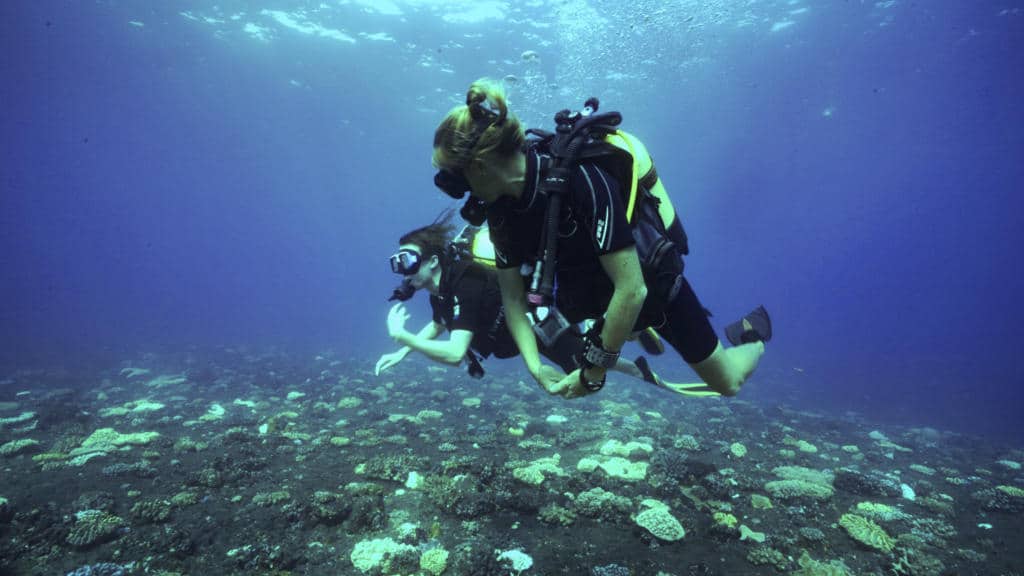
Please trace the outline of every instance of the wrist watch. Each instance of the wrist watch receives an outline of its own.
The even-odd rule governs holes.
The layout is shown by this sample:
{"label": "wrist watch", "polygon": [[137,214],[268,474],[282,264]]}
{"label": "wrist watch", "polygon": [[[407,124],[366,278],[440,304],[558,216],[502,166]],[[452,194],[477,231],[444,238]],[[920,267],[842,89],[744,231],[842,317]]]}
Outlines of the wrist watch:
{"label": "wrist watch", "polygon": [[584,348],[581,360],[580,381],[582,386],[591,392],[596,392],[604,386],[606,378],[606,373],[598,380],[589,380],[585,374],[587,369],[593,367],[600,367],[606,371],[616,365],[620,356],[620,352],[611,352],[605,349],[599,334],[596,330],[590,330],[584,337]]}
{"label": "wrist watch", "polygon": [[620,352],[612,352],[605,349],[600,336],[597,332],[593,330],[584,335],[584,348],[582,358],[582,362],[584,366],[597,366],[607,370],[613,368],[617,363],[620,356]]}
{"label": "wrist watch", "polygon": [[580,383],[584,388],[590,392],[596,392],[602,389],[606,381],[606,375],[604,375],[598,380],[588,380],[585,374],[588,366],[582,366],[580,370],[579,377]]}

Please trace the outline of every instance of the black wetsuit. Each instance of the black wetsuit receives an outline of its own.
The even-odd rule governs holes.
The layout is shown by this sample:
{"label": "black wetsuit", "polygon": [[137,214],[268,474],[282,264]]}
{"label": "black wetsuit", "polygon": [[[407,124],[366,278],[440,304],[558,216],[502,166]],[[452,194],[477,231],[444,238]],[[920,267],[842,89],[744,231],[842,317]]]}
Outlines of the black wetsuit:
{"label": "black wetsuit", "polygon": [[[557,250],[556,303],[559,310],[574,324],[588,318],[601,318],[605,313],[614,291],[614,285],[600,264],[599,257],[635,245],[632,228],[626,219],[626,210],[619,182],[605,170],[592,163],[583,163],[572,169],[568,194],[563,201]],[[503,197],[488,207],[488,223],[499,268],[517,268],[535,263],[543,232],[547,203],[536,193],[543,169],[551,163],[551,158],[535,147],[526,150],[526,184],[523,196],[518,199]],[[677,294],[670,303],[657,302],[649,296],[637,321],[636,330],[652,326],[690,363],[700,362],[710,356],[718,342],[705,310],[684,278]]]}
{"label": "black wetsuit", "polygon": [[[518,355],[519,351],[507,326],[499,283],[496,272],[469,260],[448,264],[443,272],[438,294],[429,297],[433,313],[433,321],[444,326],[448,331],[466,330],[474,334],[469,347],[479,356],[485,358],[492,355],[498,358],[508,358]],[[578,367],[583,347],[582,339],[576,331],[573,344],[556,354],[540,346],[540,352],[568,372]]]}

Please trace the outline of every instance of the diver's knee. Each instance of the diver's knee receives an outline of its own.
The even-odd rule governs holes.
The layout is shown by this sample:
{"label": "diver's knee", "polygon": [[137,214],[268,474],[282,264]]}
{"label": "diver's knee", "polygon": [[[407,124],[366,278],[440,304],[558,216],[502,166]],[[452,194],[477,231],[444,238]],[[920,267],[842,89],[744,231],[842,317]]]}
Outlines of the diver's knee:
{"label": "diver's knee", "polygon": [[735,369],[729,350],[722,347],[720,342],[709,357],[691,366],[694,370],[711,389],[723,396],[736,396],[743,384],[744,379],[741,372]]}

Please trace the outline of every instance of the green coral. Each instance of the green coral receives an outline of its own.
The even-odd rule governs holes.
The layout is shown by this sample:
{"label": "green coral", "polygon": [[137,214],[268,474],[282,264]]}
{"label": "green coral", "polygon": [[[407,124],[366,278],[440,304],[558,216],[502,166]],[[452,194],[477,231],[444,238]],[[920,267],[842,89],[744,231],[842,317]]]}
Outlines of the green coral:
{"label": "green coral", "polygon": [[253,503],[259,506],[266,507],[275,506],[289,500],[290,498],[290,493],[286,490],[281,490],[267,493],[257,493],[252,499]]}
{"label": "green coral", "polygon": [[918,464],[912,464],[908,467],[914,471],[920,473],[924,475],[931,476],[937,473],[935,469],[924,465]]}
{"label": "green coral", "polygon": [[173,450],[178,453],[197,452],[206,448],[206,444],[201,442],[197,442],[187,436],[182,436],[173,444]]}
{"label": "green coral", "polygon": [[642,457],[652,453],[653,447],[648,443],[633,441],[627,443],[623,443],[617,440],[612,439],[605,442],[600,448],[600,454],[607,456],[618,456],[626,458],[634,457],[634,455]]}
{"label": "green coral", "polygon": [[751,494],[751,504],[754,509],[764,510],[765,509],[770,509],[773,507],[771,501],[768,497],[758,494]]}
{"label": "green coral", "polygon": [[829,485],[831,486],[834,480],[834,474],[830,471],[813,469],[800,466],[778,466],[773,469],[773,473],[781,479],[790,480],[798,480],[812,483]]}
{"label": "green coral", "polygon": [[191,491],[184,491],[176,494],[171,498],[171,504],[176,507],[183,507],[196,504],[199,500],[198,494]]}
{"label": "green coral", "polygon": [[616,456],[609,457],[600,455],[581,459],[577,464],[577,470],[585,472],[592,472],[598,468],[602,469],[609,477],[630,481],[638,481],[646,478],[648,466],[648,462],[633,462],[624,458]]}
{"label": "green coral", "polygon": [[765,489],[774,497],[785,500],[801,498],[822,501],[830,499],[834,493],[832,483],[834,479],[834,474],[827,471],[816,470],[799,466],[779,466],[772,470],[781,480],[772,481],[765,483]]}
{"label": "green coral", "polygon": [[339,524],[350,511],[343,497],[330,491],[316,491],[311,500],[311,508],[314,516],[323,523],[329,525]]}
{"label": "green coral", "polygon": [[117,407],[110,407],[101,409],[99,413],[100,417],[124,416],[131,413],[138,414],[162,410],[165,406],[163,403],[155,402],[148,399],[140,399],[142,400],[131,401]]}
{"label": "green coral", "polygon": [[951,517],[955,515],[955,509],[952,501],[942,498],[934,496],[926,496],[916,498],[916,504],[920,507],[933,513],[939,515]]}
{"label": "green coral", "polygon": [[851,576],[853,575],[841,560],[833,560],[827,563],[815,560],[804,550],[798,561],[800,568],[792,573],[795,576]]}
{"label": "green coral", "polygon": [[875,520],[886,522],[907,519],[908,515],[897,508],[893,506],[881,503],[867,502],[861,502],[856,505],[856,513]]}
{"label": "green coral", "polygon": [[51,462],[62,462],[67,459],[67,454],[59,452],[44,452],[34,455],[32,458],[33,461],[42,465]]}
{"label": "green coral", "polygon": [[336,404],[337,408],[346,409],[359,407],[363,403],[362,400],[356,397],[349,396],[340,399]]}
{"label": "green coral", "polygon": [[739,525],[740,541],[749,540],[759,543],[764,543],[766,539],[766,534],[763,532],[754,531],[754,530],[745,525]]}
{"label": "green coral", "polygon": [[724,512],[713,512],[713,520],[715,524],[721,525],[730,528],[735,528],[738,523],[738,519],[732,514]]}
{"label": "green coral", "polygon": [[558,476],[566,476],[565,471],[559,466],[560,458],[560,454],[554,454],[552,457],[540,458],[531,462],[525,466],[517,467],[513,469],[513,477],[517,480],[526,484],[537,486],[543,483],[546,478],[544,475],[546,473]]}
{"label": "green coral", "polygon": [[32,451],[39,451],[40,444],[37,440],[31,439],[21,439],[8,442],[0,446],[0,456],[11,457],[20,454]]}
{"label": "green coral", "polygon": [[800,451],[808,453],[816,453],[818,450],[816,446],[804,440],[794,438],[788,435],[783,441],[784,444],[796,447]]}
{"label": "green coral", "polygon": [[145,523],[158,523],[166,521],[170,516],[172,508],[172,504],[169,500],[161,499],[155,500],[143,500],[135,504],[131,509],[131,513],[133,517]]}
{"label": "green coral", "polygon": [[764,487],[773,497],[784,500],[803,498],[820,501],[829,500],[835,492],[831,486],[798,480],[779,480],[766,483]]}
{"label": "green coral", "polygon": [[839,523],[853,539],[871,548],[887,553],[891,552],[895,543],[893,539],[879,526],[872,521],[862,516],[850,513],[841,516]]}
{"label": "green coral", "polygon": [[751,549],[747,554],[746,558],[748,562],[756,566],[771,566],[782,573],[787,569],[789,563],[784,553],[768,546],[758,546]]}
{"label": "green coral", "polygon": [[683,449],[689,451],[698,451],[700,447],[699,441],[694,436],[686,434],[674,439],[673,442],[673,447],[677,449]]}
{"label": "green coral", "polygon": [[129,450],[133,446],[139,446],[148,444],[161,435],[156,432],[140,432],[125,434],[118,433],[114,428],[101,428],[94,432],[82,442],[80,446],[70,451],[70,464],[74,466],[81,466],[92,458],[105,455],[112,452]]}
{"label": "green coral", "polygon": [[538,516],[540,520],[548,524],[555,525],[569,526],[575,521],[576,515],[573,511],[555,504],[550,504],[543,507],[539,510]]}
{"label": "green coral", "polygon": [[82,442],[81,448],[89,449],[98,448],[105,449],[112,448],[120,448],[131,445],[145,445],[161,435],[157,432],[139,432],[124,434],[118,433],[114,428],[101,428],[94,432]]}
{"label": "green coral", "polygon": [[[31,411],[23,412],[16,416],[0,418],[0,430],[6,425],[23,423],[33,419],[36,417],[36,413]],[[4,403],[13,406],[16,410],[17,404],[13,403]]]}
{"label": "green coral", "polygon": [[643,504],[649,507],[639,513],[635,520],[637,524],[659,539],[666,541],[676,541],[685,537],[685,529],[672,514],[668,506],[662,503],[648,500]]}
{"label": "green coral", "polygon": [[1024,498],[1024,489],[1015,486],[1003,485],[998,485],[996,489],[1014,498]]}
{"label": "green coral", "polygon": [[415,570],[413,565],[418,564],[419,558],[416,548],[410,545],[397,543],[390,538],[384,538],[362,541],[357,543],[350,554],[350,560],[355,568],[365,574],[377,575],[382,574],[405,573],[404,570]]}
{"label": "green coral", "polygon": [[433,548],[424,552],[420,558],[420,568],[433,576],[438,576],[444,572],[447,567],[447,560],[449,555],[448,551],[442,548]]}
{"label": "green coral", "polygon": [[577,495],[573,505],[579,514],[592,518],[613,518],[626,515],[632,505],[629,499],[604,490],[598,486]]}
{"label": "green coral", "polygon": [[945,565],[936,557],[922,553],[910,548],[899,548],[895,558],[889,570],[896,576],[930,576],[944,573],[945,569]]}
{"label": "green coral", "polygon": [[65,541],[74,546],[83,548],[114,539],[122,527],[126,527],[126,522],[120,517],[98,510],[90,509],[76,513],[76,520]]}

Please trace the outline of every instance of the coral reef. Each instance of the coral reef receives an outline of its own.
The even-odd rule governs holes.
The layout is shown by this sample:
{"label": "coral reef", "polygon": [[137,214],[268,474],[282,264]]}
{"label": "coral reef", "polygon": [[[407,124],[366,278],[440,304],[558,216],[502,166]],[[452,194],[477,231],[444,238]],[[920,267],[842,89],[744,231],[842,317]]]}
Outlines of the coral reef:
{"label": "coral reef", "polygon": [[[478,382],[453,371],[424,369],[411,359],[376,381],[362,362],[329,356],[303,364],[286,355],[226,355],[228,359],[188,369],[188,378],[163,378],[140,394],[146,380],[110,372],[89,392],[54,392],[46,401],[24,398],[3,416],[32,412],[32,416],[0,427],[3,444],[31,439],[39,443],[5,460],[4,498],[0,498],[0,572],[16,574],[261,574],[272,575],[332,573],[484,576],[559,573],[599,576],[646,574],[668,576],[787,572],[801,575],[886,574],[918,576],[956,570],[966,573],[1011,573],[1024,559],[1010,543],[1024,526],[1024,479],[1014,464],[1024,460],[1024,452],[965,441],[953,444],[894,428],[873,435],[857,418],[822,421],[818,416],[782,410],[768,412],[743,400],[667,403],[657,387],[612,387],[576,403],[553,403],[545,394],[500,373]],[[167,361],[152,373],[179,374],[183,367]]]}
{"label": "coral reef", "polygon": [[76,512],[75,517],[75,522],[66,539],[68,543],[78,547],[89,547],[115,538],[123,527],[127,525],[122,518],[99,510],[92,509]]}

